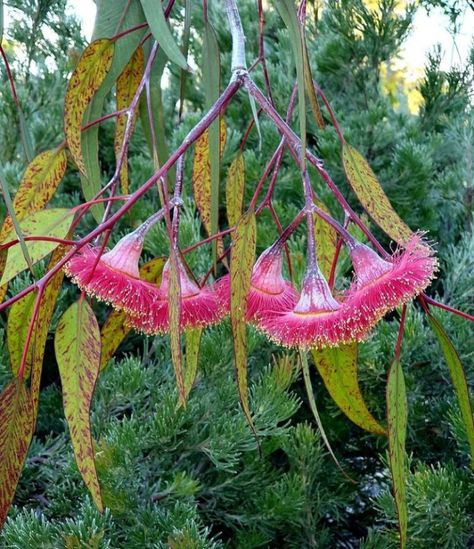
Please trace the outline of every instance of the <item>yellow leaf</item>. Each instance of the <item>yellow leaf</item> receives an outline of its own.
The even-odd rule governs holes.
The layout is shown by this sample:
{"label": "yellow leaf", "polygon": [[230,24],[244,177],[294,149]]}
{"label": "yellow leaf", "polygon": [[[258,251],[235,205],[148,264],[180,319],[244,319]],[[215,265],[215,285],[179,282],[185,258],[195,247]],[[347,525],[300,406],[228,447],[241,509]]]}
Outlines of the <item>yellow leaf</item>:
{"label": "yellow leaf", "polygon": [[34,424],[31,398],[23,381],[15,378],[9,382],[0,395],[0,528],[3,524],[7,516],[8,510],[12,502],[21,471],[26,458],[33,431]]}
{"label": "yellow leaf", "polygon": [[[43,208],[49,201],[54,194],[58,186],[64,175],[67,164],[65,149],[44,151],[33,159],[27,167],[14,199],[13,204],[17,219],[20,221],[29,215]],[[11,218],[7,217],[4,222],[0,236],[2,242],[13,227]]]}
{"label": "yellow leaf", "polygon": [[[68,232],[73,219],[73,213],[69,210],[58,208],[38,211],[25,218],[20,224],[21,229],[24,236],[46,236],[64,239]],[[28,268],[25,258],[19,245],[15,245],[8,249],[7,259],[4,271],[0,281],[0,285],[7,283],[19,273]],[[42,259],[60,245],[56,242],[38,241],[28,241],[26,244],[31,260],[33,264]],[[16,234],[14,229],[5,237],[5,242],[16,240]]]}
{"label": "yellow leaf", "polygon": [[[35,292],[31,292],[13,304],[9,311],[7,326],[7,343],[10,359],[12,372],[16,376],[19,370],[23,353],[23,349],[25,344],[30,321],[32,317],[35,302],[37,295]],[[24,372],[25,381],[29,376],[29,368],[27,367]],[[28,364],[31,364],[31,354],[32,348],[30,344]]]}
{"label": "yellow leaf", "polygon": [[108,39],[98,39],[93,42],[85,49],[77,66],[72,75],[68,85],[65,97],[64,123],[66,142],[73,158],[80,172],[85,175],[86,171],[82,155],[81,144],[81,130],[83,118],[89,104],[94,95],[100,87],[111,65],[114,51],[114,42]]}
{"label": "yellow leaf", "polygon": [[[209,150],[209,132],[207,131],[196,141],[193,165],[193,174],[192,178],[194,197],[204,225],[208,234],[211,235],[211,172]],[[221,118],[220,127],[220,151],[222,155],[226,140],[226,129],[224,120]]]}
{"label": "yellow leaf", "polygon": [[[31,347],[31,352],[28,356],[31,362],[27,362],[26,370],[31,372],[31,395],[35,419],[37,415],[40,388],[41,376],[44,354],[50,325],[57,299],[64,277],[64,273],[61,268],[51,279],[45,289],[35,326]],[[60,245],[53,253],[48,264],[47,270],[49,271],[64,256],[69,247]]]}
{"label": "yellow leaf", "polygon": [[[101,356],[101,363],[100,368],[101,370],[105,368],[121,343],[132,329],[125,325],[126,316],[125,313],[114,309],[109,315],[101,330],[101,339],[102,343]],[[151,260],[143,265],[140,269],[140,277],[151,283],[160,284],[162,271],[167,258],[159,257]]]}
{"label": "yellow leaf", "polygon": [[363,429],[376,434],[386,434],[385,429],[376,421],[367,408],[358,384],[357,361],[357,342],[337,347],[311,351],[313,359],[329,393],[335,402],[348,418]]}
{"label": "yellow leaf", "polygon": [[[118,111],[128,108],[136,92],[141,80],[144,68],[144,56],[142,48],[140,47],[135,50],[133,55],[118,78],[116,85],[116,105]],[[117,163],[119,159],[128,118],[125,113],[117,117],[114,147]],[[128,170],[127,159],[125,158],[120,171],[120,175],[121,189],[123,194],[128,194],[129,190],[128,181]],[[132,120],[132,127],[134,126],[137,114],[136,110]]]}
{"label": "yellow leaf", "polygon": [[86,300],[82,299],[70,306],[59,320],[55,338],[55,352],[61,378],[64,410],[70,433],[73,448],[78,468],[86,485],[90,491],[97,508],[102,511],[103,507],[95,465],[90,420],[90,408],[95,384],[99,373],[101,344],[99,327],[93,311]]}
{"label": "yellow leaf", "polygon": [[236,225],[242,213],[245,182],[245,168],[242,153],[241,155],[240,151],[228,169],[226,185],[226,204],[228,221],[230,227]]}
{"label": "yellow leaf", "polygon": [[363,156],[353,147],[345,143],[342,150],[342,156],[344,168],[348,180],[357,197],[366,211],[373,219],[392,239],[403,245],[412,235],[412,231],[398,215],[395,211],[371,168]]}
{"label": "yellow leaf", "polygon": [[245,319],[247,303],[247,296],[250,286],[256,248],[256,219],[254,211],[250,211],[240,219],[233,236],[233,243],[231,251],[231,322],[234,346],[236,374],[239,393],[243,410],[250,426],[255,431],[249,408],[248,399],[247,364],[247,336]]}
{"label": "yellow leaf", "polygon": [[185,357],[186,361],[185,373],[184,374],[185,396],[187,398],[194,384],[196,377],[198,366],[199,352],[202,332],[202,328],[186,329],[185,335],[186,353]]}
{"label": "yellow leaf", "polygon": [[171,246],[169,261],[169,273],[168,306],[171,354],[174,369],[179,400],[179,405],[186,406],[182,360],[180,320],[181,318],[181,289],[178,263],[178,259],[174,248]]}
{"label": "yellow leaf", "polygon": [[[337,234],[334,228],[319,216],[314,213],[315,236],[316,240],[317,258],[321,270],[326,279],[329,279],[330,274],[333,261],[336,252],[337,238]],[[320,209],[329,214],[330,213],[324,204],[317,199],[315,202]]]}

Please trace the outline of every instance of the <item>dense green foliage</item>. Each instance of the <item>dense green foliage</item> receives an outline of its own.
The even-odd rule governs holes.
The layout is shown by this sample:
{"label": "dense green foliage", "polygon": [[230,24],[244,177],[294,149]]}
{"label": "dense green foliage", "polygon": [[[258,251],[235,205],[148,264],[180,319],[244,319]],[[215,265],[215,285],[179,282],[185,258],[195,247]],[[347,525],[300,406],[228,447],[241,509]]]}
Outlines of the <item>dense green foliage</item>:
{"label": "dense green foliage", "polygon": [[[63,417],[59,380],[51,343],[47,350],[37,429],[9,519],[0,536],[0,546],[17,548],[78,547],[142,548],[287,547],[358,547],[384,549],[396,545],[395,512],[386,464],[386,441],[354,427],[332,402],[315,372],[313,382],[327,434],[342,465],[358,483],[348,482],[337,469],[321,443],[306,403],[296,360],[252,330],[250,341],[251,406],[260,438],[260,452],[240,410],[234,378],[230,329],[227,322],[204,333],[197,382],[185,410],[176,410],[176,392],[167,339],[130,335],[100,378],[95,392],[92,421],[97,447],[97,465],[107,511],[101,516],[95,509],[77,471]],[[442,273],[431,289],[444,301],[474,314],[474,236],[472,228],[474,121],[471,92],[474,62],[446,73],[440,71],[438,53],[431,55],[419,88],[423,99],[419,115],[409,114],[402,92],[386,93],[381,66],[393,60],[409,29],[414,10],[397,11],[393,0],[382,0],[378,12],[368,10],[361,0],[329,0],[325,9],[308,24],[310,57],[316,79],[331,103],[346,138],[366,155],[400,216],[413,228],[427,230],[439,253]],[[408,495],[410,548],[463,548],[474,542],[474,481],[462,425],[448,373],[436,341],[418,308],[410,305],[401,359],[406,378],[409,404],[408,452],[411,456]],[[65,1],[17,2],[14,20],[6,35],[22,105],[36,153],[58,144],[61,135],[63,94],[77,52],[84,44],[74,19],[62,17]],[[385,415],[385,382],[398,330],[397,314],[380,323],[373,337],[360,346],[360,381],[370,409],[382,422]],[[180,71],[172,66],[164,95],[167,146],[172,150],[201,115],[204,103],[199,74],[186,77],[185,118],[177,124]],[[276,12],[267,12],[266,54],[276,106],[284,114],[293,84],[291,45]],[[3,71],[0,89],[0,164],[13,193],[26,162],[16,123],[17,115]],[[248,198],[280,138],[273,127],[263,118],[260,123],[263,141],[253,131],[245,157]],[[288,157],[278,179],[274,205],[283,224],[290,221],[302,203],[299,175]],[[321,133],[311,120],[309,141],[348,196],[336,135],[330,127]],[[228,138],[223,163],[223,175],[253,114],[243,92],[226,112]],[[470,386],[474,387],[472,332],[467,322],[457,317],[439,314],[464,363]],[[130,152],[131,185],[133,189],[152,173],[153,165],[139,125]],[[221,9],[210,10],[221,47],[222,81],[227,81],[230,63],[230,39]],[[157,196],[151,194],[124,218],[112,239],[117,240],[129,226],[144,220],[159,205]],[[182,245],[188,245],[202,237],[193,201],[186,199],[181,230]],[[257,55],[257,24],[253,1],[241,5],[250,61]],[[114,170],[113,123],[107,121],[100,129],[102,169],[109,174]],[[78,177],[68,175],[53,202],[67,207],[80,201]],[[201,3],[194,1],[191,53],[200,66]],[[144,247],[149,257],[168,253],[163,227],[156,227]],[[278,233],[266,212],[259,221],[258,250],[267,247]],[[298,232],[290,244],[296,279],[302,274],[304,241]],[[67,283],[61,293],[52,327],[78,293]],[[202,275],[210,265],[210,249],[192,253],[190,266]],[[2,336],[0,381],[9,378],[8,358]],[[316,188],[336,216],[338,209],[321,182]],[[347,283],[346,261],[339,271],[338,286]],[[101,323],[108,312],[99,304],[94,308]],[[26,280],[26,275],[9,289],[15,293]],[[36,34],[32,29],[52,29],[56,34]],[[79,230],[94,227],[91,215]],[[186,169],[189,182],[192,158],[188,155]]]}

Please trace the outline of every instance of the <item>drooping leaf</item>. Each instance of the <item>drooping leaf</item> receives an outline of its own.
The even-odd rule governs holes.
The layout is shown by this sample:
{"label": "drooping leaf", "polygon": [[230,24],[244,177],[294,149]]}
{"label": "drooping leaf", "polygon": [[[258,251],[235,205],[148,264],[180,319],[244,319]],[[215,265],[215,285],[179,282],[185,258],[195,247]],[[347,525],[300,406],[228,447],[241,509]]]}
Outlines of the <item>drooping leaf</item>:
{"label": "drooping leaf", "polygon": [[100,488],[95,466],[90,420],[90,408],[96,381],[99,373],[100,359],[100,332],[98,324],[93,312],[86,300],[82,299],[69,307],[59,320],[55,338],[55,349],[62,385],[64,411],[68,425],[77,465],[84,481],[89,490],[98,509],[103,510]]}
{"label": "drooping leaf", "polygon": [[[222,142],[222,125],[217,118],[210,126],[208,130],[208,142],[209,176],[210,180],[209,185],[209,224],[208,231],[210,235],[215,234],[218,230],[219,191],[220,183],[220,155],[223,147]],[[220,58],[219,47],[216,34],[209,20],[205,19],[204,26],[202,68],[205,101],[205,105],[208,110],[217,99],[220,92]],[[218,250],[218,243],[215,239],[212,243],[212,253],[214,265],[216,265]]]}
{"label": "drooping leaf", "polygon": [[114,42],[107,39],[99,39],[91,43],[84,51],[71,77],[65,94],[64,123],[66,141],[70,152],[80,172],[85,175],[86,170],[82,154],[81,141],[81,127],[86,110],[92,98],[101,85],[111,65],[114,49]]}
{"label": "drooping leaf", "polygon": [[353,147],[344,142],[342,150],[342,156],[344,168],[348,180],[354,192],[364,208],[372,218],[392,239],[401,244],[405,243],[412,235],[412,231],[398,215],[395,211],[371,168],[363,156]]}
{"label": "drooping leaf", "polygon": [[[18,221],[20,221],[32,213],[40,210],[47,204],[54,194],[64,175],[67,165],[67,159],[64,149],[55,149],[41,153],[33,159],[26,169],[13,202],[13,207]],[[11,230],[13,226],[11,218],[7,217],[4,222],[0,237],[1,242]]]}
{"label": "drooping leaf", "polygon": [[[41,375],[45,350],[49,329],[57,299],[64,277],[64,273],[61,268],[52,278],[47,285],[44,291],[33,335],[30,352],[28,358],[25,371],[31,371],[31,382],[30,386],[34,415],[36,420],[37,415],[40,389]],[[53,253],[48,264],[48,271],[55,266],[60,259],[64,256],[69,247],[60,245]]]}
{"label": "drooping leaf", "polygon": [[275,0],[275,5],[289,33],[296,67],[298,90],[299,120],[301,144],[301,158],[303,162],[305,158],[306,138],[306,116],[305,89],[305,59],[303,45],[303,31],[302,27],[299,23],[294,0]]}
{"label": "drooping leaf", "polygon": [[171,32],[165,17],[161,1],[149,0],[140,0],[147,21],[151,31],[155,39],[171,61],[187,71],[188,65],[184,57]]}
{"label": "drooping leaf", "polygon": [[404,377],[399,359],[395,359],[391,365],[388,377],[386,398],[389,450],[388,454],[393,486],[393,492],[397,510],[400,535],[400,548],[406,547],[408,512],[407,512],[406,489],[406,473],[407,463],[405,446],[407,423],[407,402]]}
{"label": "drooping leaf", "polygon": [[185,389],[185,398],[187,399],[195,381],[198,367],[199,352],[202,333],[202,328],[195,328],[193,329],[189,329],[185,331],[185,347],[186,345],[185,362],[184,383]]}
{"label": "drooping leaf", "polygon": [[312,73],[306,41],[303,34],[303,51],[304,73],[305,87],[312,113],[317,125],[320,129],[324,129],[325,127],[316,92],[314,86]]}
{"label": "drooping leaf", "polygon": [[[191,26],[191,0],[185,0],[184,5],[184,19],[181,50],[185,59],[187,59],[188,55],[189,45]],[[180,72],[180,90],[179,95],[180,99],[179,108],[179,118],[181,119],[183,111],[185,90],[186,77],[189,72],[183,69]]]}
{"label": "drooping leaf", "polygon": [[470,447],[471,457],[471,466],[474,470],[474,419],[469,396],[469,391],[463,366],[459,356],[451,340],[444,329],[441,323],[432,315],[428,312],[427,316],[429,323],[437,337],[448,367],[457,398],[459,407],[464,424],[467,439]]}
{"label": "drooping leaf", "polygon": [[321,435],[321,437],[324,443],[335,463],[340,470],[348,480],[353,481],[345,472],[336,457],[329,442],[317,408],[311,381],[309,368],[306,351],[300,350],[300,357],[306,392],[311,411],[315,420]]}
{"label": "drooping leaf", "polygon": [[[144,56],[142,48],[138,47],[117,80],[116,89],[116,105],[118,111],[128,108],[137,90],[141,80],[144,68]],[[117,163],[119,160],[128,118],[125,113],[117,117],[114,147]],[[120,174],[121,190],[123,194],[128,194],[128,168],[127,159],[125,158],[121,167]],[[132,125],[134,125],[138,113],[136,111],[132,119]]]}
{"label": "drooping leaf", "polygon": [[[139,111],[141,123],[154,164],[155,171],[165,163],[170,154],[166,138],[165,123],[164,117],[165,117],[162,93],[162,86],[161,82],[164,70],[168,61],[163,51],[159,48],[156,57],[151,69],[149,80],[149,85],[146,89],[146,96],[142,95],[140,103]],[[172,166],[165,177],[168,183],[168,188],[171,188],[171,182],[174,182],[176,175],[175,166]]]}
{"label": "drooping leaf", "polygon": [[[31,292],[18,301],[13,304],[9,311],[7,326],[7,343],[10,359],[12,372],[16,376],[19,370],[23,353],[23,349],[25,344],[30,321],[32,317],[36,296],[36,292]],[[29,377],[29,369],[25,369],[23,380]],[[31,357],[31,344],[28,352]],[[31,359],[27,361],[31,363]]]}
{"label": "drooping leaf", "polygon": [[226,203],[228,222],[231,227],[237,224],[238,221],[242,214],[245,183],[245,169],[243,155],[239,152],[238,154],[230,166],[227,173],[226,188]]}
{"label": "drooping leaf", "polygon": [[[92,40],[112,37],[122,30],[132,28],[144,22],[145,18],[139,0],[115,0],[111,2],[107,0],[96,0],[97,7]],[[126,34],[116,41],[112,63],[106,76],[100,87],[94,95],[84,117],[84,124],[99,118],[103,113],[106,98],[126,65],[139,45],[147,29],[138,29],[133,32]],[[98,155],[98,137],[99,125],[94,125],[82,134],[82,152],[87,176],[81,176],[81,184],[85,199],[89,200],[93,198],[101,188],[101,172]],[[104,204],[96,204],[90,209],[97,223],[101,221],[104,209]]]}
{"label": "drooping leaf", "polygon": [[[121,343],[132,329],[125,325],[126,317],[125,313],[114,309],[109,315],[101,330],[101,339],[102,343],[101,352],[101,363],[100,368],[101,370],[105,368],[115,353]],[[162,272],[167,258],[159,257],[151,260],[143,265],[140,269],[140,275],[142,279],[160,285]]]}
{"label": "drooping leaf", "polygon": [[[317,256],[320,268],[326,279],[328,279],[331,271],[333,260],[335,256],[337,244],[337,234],[334,228],[319,216],[314,214],[314,221]],[[324,204],[321,201],[317,200],[315,202],[318,207],[327,213],[330,213]]]}
{"label": "drooping leaf", "polygon": [[386,434],[385,429],[376,421],[367,408],[358,384],[357,361],[358,350],[357,343],[353,343],[337,347],[318,350],[312,350],[313,359],[329,393],[338,406],[350,420],[363,429],[376,434]]}
{"label": "drooping leaf", "polygon": [[10,506],[12,502],[21,471],[26,458],[33,431],[34,422],[31,398],[24,382],[15,378],[9,382],[0,395],[0,528],[4,523]]}
{"label": "drooping leaf", "polygon": [[[73,213],[66,209],[56,208],[43,210],[32,214],[23,220],[20,224],[24,236],[46,236],[64,239],[68,232],[73,219]],[[0,286],[8,282],[19,273],[28,267],[19,246],[12,246],[8,251],[7,259],[3,275],[0,281]],[[57,242],[35,241],[28,241],[26,244],[32,263],[34,264],[46,256],[58,246]],[[5,242],[12,241],[17,237],[13,229],[5,238]]]}
{"label": "drooping leaf", "polygon": [[250,426],[254,431],[248,400],[247,363],[247,331],[245,318],[247,305],[246,298],[250,288],[251,276],[256,248],[256,219],[254,211],[249,211],[239,221],[234,232],[231,253],[230,275],[231,279],[231,302],[230,313],[234,348],[237,382],[241,402],[244,413]]}
{"label": "drooping leaf", "polygon": [[24,114],[22,109],[20,105],[17,105],[17,109],[18,117],[19,122],[20,136],[27,161],[30,162],[33,158],[34,153],[33,149],[33,145],[30,132],[29,132]]}
{"label": "drooping leaf", "polygon": [[178,260],[175,249],[171,246],[169,261],[169,275],[168,306],[170,337],[171,353],[178,391],[179,405],[185,406],[186,402],[185,397],[185,391],[183,371],[181,341],[181,331],[180,327],[181,311],[181,287],[178,266]]}

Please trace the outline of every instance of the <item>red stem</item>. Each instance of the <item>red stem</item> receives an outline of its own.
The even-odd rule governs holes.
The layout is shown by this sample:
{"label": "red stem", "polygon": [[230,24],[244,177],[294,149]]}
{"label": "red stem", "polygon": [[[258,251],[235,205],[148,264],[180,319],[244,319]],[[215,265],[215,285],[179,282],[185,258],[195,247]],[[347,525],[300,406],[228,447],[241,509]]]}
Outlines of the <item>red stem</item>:
{"label": "red stem", "polygon": [[430,297],[423,293],[419,298],[421,303],[427,302],[429,304],[466,319],[474,323],[474,316],[442,303]]}

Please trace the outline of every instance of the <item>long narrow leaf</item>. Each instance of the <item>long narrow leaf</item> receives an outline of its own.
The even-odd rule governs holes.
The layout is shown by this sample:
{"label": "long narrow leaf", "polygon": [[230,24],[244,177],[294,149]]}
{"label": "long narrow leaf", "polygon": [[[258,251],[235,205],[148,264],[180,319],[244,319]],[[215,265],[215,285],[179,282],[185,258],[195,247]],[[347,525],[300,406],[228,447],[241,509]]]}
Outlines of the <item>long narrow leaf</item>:
{"label": "long narrow leaf", "polygon": [[471,457],[471,466],[474,470],[474,419],[470,401],[469,391],[464,370],[459,356],[452,342],[440,322],[432,315],[428,313],[428,321],[438,339],[439,343],[447,364],[456,394],[464,425],[467,439],[470,447]]}
{"label": "long narrow leaf", "polygon": [[393,486],[393,492],[397,509],[400,538],[400,548],[405,549],[407,540],[407,528],[408,516],[406,496],[406,476],[407,462],[405,446],[407,423],[407,402],[404,377],[399,359],[395,359],[392,364],[388,376],[386,397],[388,432],[389,450],[388,454]]}

